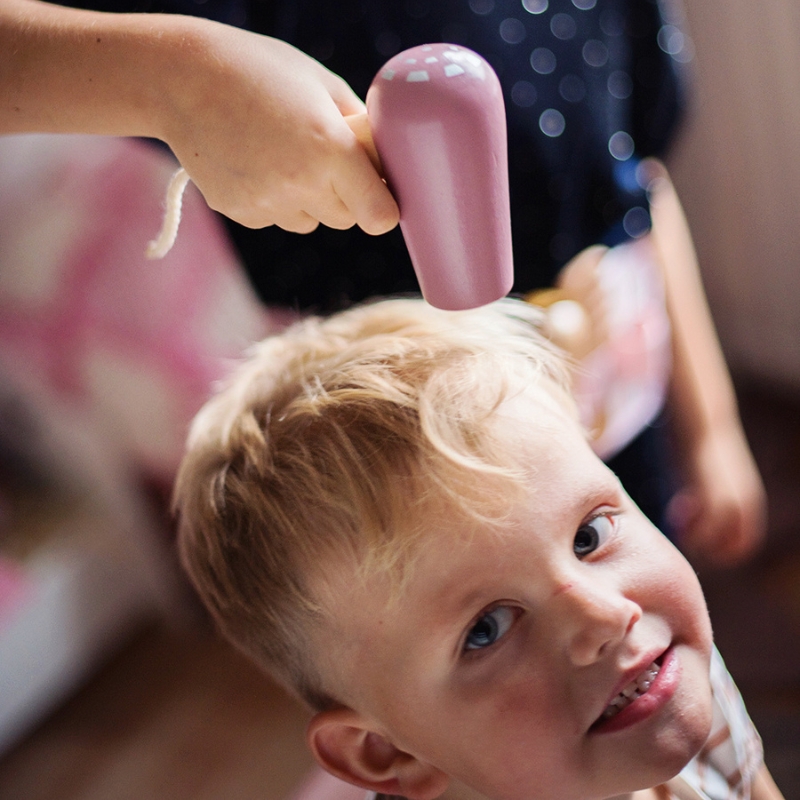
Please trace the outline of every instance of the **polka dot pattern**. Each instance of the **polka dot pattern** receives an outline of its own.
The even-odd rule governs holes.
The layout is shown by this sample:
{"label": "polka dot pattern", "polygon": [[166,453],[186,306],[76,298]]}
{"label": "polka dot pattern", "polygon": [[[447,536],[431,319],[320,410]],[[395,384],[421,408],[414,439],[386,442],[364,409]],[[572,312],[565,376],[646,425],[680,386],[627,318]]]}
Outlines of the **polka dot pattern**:
{"label": "polka dot pattern", "polygon": [[520,20],[510,17],[505,19],[500,23],[499,30],[500,35],[504,42],[511,44],[517,44],[523,41],[526,37],[527,33],[524,25]]}
{"label": "polka dot pattern", "polygon": [[577,24],[571,15],[564,13],[558,13],[551,18],[550,25],[551,32],[557,39],[564,40],[572,39],[577,34]]}
{"label": "polka dot pattern", "polygon": [[[314,55],[364,97],[371,81],[388,59],[408,47],[431,42],[449,42],[476,50],[495,68],[503,87],[507,121],[515,267],[518,291],[549,284],[562,263],[593,242],[612,244],[642,235],[650,226],[647,193],[635,176],[642,158],[664,153],[680,106],[679,72],[694,52],[680,14],[655,0],[331,0],[270,0],[276,23],[262,32],[281,38]],[[353,231],[320,230],[305,238],[274,230],[239,234],[259,242],[255,257],[270,264],[251,269],[268,288],[262,293],[269,301],[326,310],[369,295],[413,291],[418,288],[399,233],[375,239]],[[421,78],[431,65],[414,65]],[[329,265],[312,271],[312,264]]]}
{"label": "polka dot pattern", "polygon": [[512,102],[517,106],[521,108],[529,108],[536,103],[538,95],[535,86],[529,81],[521,80],[516,82],[512,88],[511,93]]}
{"label": "polka dot pattern", "polygon": [[489,14],[494,10],[495,4],[494,0],[469,0],[469,6],[472,12],[481,16]]}
{"label": "polka dot pattern", "polygon": [[552,50],[544,47],[540,47],[532,51],[530,58],[530,63],[532,70],[540,75],[549,75],[555,71],[557,64],[556,57]]}
{"label": "polka dot pattern", "polygon": [[633,82],[629,74],[623,70],[616,70],[609,75],[606,83],[609,94],[614,98],[618,100],[624,100],[630,97],[633,91]]}
{"label": "polka dot pattern", "polygon": [[562,113],[555,109],[550,108],[542,112],[539,119],[539,126],[541,131],[548,137],[553,138],[560,136],[564,131],[566,126],[566,122]]}
{"label": "polka dot pattern", "polygon": [[609,151],[614,158],[620,161],[627,161],[633,155],[635,147],[632,137],[626,131],[617,131],[610,137],[608,145]]}
{"label": "polka dot pattern", "polygon": [[531,14],[538,15],[547,11],[549,4],[548,0],[522,0],[522,5],[525,10]]}
{"label": "polka dot pattern", "polygon": [[608,61],[609,54],[608,49],[605,43],[596,39],[591,39],[586,41],[582,49],[583,58],[587,65],[598,68],[604,66]]}

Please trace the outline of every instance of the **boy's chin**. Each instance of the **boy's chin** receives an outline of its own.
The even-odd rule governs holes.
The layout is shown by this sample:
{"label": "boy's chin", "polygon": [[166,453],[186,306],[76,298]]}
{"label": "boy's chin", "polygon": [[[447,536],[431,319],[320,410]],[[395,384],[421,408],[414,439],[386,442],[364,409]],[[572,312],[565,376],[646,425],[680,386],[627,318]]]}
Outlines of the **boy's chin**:
{"label": "boy's chin", "polygon": [[712,720],[712,703],[709,691],[708,698],[698,697],[696,702],[678,722],[675,726],[665,726],[650,740],[644,743],[644,749],[658,758],[643,759],[643,766],[646,765],[646,774],[638,781],[639,785],[626,788],[616,794],[651,788],[665,783],[677,776],[702,749],[706,743],[711,732]]}

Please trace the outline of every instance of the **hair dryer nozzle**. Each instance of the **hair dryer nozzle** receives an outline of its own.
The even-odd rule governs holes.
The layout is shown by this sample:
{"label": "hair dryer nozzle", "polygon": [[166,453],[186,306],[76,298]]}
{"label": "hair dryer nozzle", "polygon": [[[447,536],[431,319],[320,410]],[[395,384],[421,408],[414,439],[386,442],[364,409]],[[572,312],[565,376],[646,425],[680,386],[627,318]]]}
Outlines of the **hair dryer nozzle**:
{"label": "hair dryer nozzle", "polygon": [[497,300],[507,294],[513,282],[505,112],[500,83],[489,63],[471,50],[451,44],[427,44],[407,50],[390,59],[373,80],[366,101],[372,134],[388,184],[399,204],[401,228],[425,299],[436,307],[452,310],[472,308]]}

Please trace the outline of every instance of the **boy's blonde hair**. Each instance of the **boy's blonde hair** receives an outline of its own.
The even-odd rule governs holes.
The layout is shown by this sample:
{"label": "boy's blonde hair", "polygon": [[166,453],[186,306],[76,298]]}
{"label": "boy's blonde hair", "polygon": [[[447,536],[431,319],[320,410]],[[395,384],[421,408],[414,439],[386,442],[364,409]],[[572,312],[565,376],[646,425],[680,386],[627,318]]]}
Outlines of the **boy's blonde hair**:
{"label": "boy's blonde hair", "polygon": [[309,653],[310,634],[324,619],[313,581],[351,555],[360,563],[385,569],[404,560],[417,534],[424,533],[422,509],[427,500],[446,497],[459,512],[487,519],[499,509],[497,481],[516,484],[513,458],[491,434],[489,422],[495,409],[509,394],[538,383],[569,402],[567,371],[560,355],[537,331],[541,313],[523,302],[507,300],[479,309],[460,312],[439,311],[419,300],[389,300],[358,307],[325,319],[309,318],[258,344],[221,392],[211,399],[195,418],[176,485],[174,504],[179,516],[179,545],[182,561],[200,595],[225,635],[318,711],[334,703]]}

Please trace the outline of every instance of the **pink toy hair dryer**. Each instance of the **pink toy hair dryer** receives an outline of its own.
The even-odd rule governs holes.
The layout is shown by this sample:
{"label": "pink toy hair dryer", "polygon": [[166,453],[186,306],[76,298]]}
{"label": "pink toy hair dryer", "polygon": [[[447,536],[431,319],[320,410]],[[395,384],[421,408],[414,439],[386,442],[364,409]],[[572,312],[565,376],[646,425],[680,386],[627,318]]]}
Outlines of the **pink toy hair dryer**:
{"label": "pink toy hair dryer", "polygon": [[490,65],[476,53],[461,46],[446,44],[428,44],[405,50],[388,61],[373,80],[366,99],[370,128],[386,180],[400,207],[400,224],[424,298],[432,305],[447,310],[474,308],[494,301],[508,294],[514,281],[510,220],[505,112],[500,82]]}
{"label": "pink toy hair dryer", "polygon": [[[389,60],[374,79],[366,98],[368,114],[348,117],[347,122],[383,174],[400,208],[400,224],[424,298],[432,305],[447,310],[469,309],[493,302],[509,293],[513,282],[505,113],[500,83],[493,69],[481,56],[466,48],[448,44],[427,44],[408,49]],[[148,246],[147,257],[162,258],[174,244],[180,220],[182,195],[189,178],[183,168],[173,175],[167,194],[167,209],[160,234]]]}

